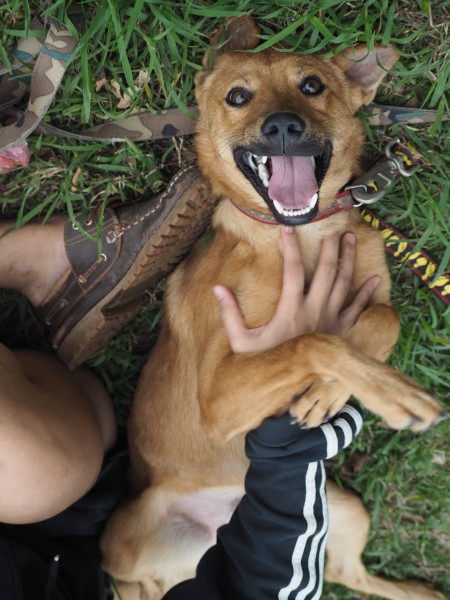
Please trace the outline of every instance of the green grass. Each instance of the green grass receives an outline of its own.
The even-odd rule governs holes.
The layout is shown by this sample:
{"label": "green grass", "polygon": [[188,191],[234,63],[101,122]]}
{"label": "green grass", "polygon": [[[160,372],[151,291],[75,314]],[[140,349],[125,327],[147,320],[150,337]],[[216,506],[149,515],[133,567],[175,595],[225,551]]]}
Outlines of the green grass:
{"label": "green grass", "polygon": [[[195,2],[139,0],[135,2],[102,0],[81,4],[86,20],[80,35],[78,49],[45,120],[66,130],[81,131],[84,127],[127,116],[129,111],[119,110],[110,82],[117,82],[123,92],[131,87],[132,107],[155,111],[170,107],[185,107],[194,102],[193,80],[211,33],[225,17],[251,11],[262,27],[262,41],[265,46],[284,40],[302,52],[336,52],[355,42],[394,43],[403,54],[377,95],[380,103],[448,110],[445,94],[450,68],[446,60],[448,3],[376,0],[361,2],[238,1]],[[423,434],[389,431],[373,416],[369,415],[361,437],[329,469],[333,477],[359,492],[373,516],[372,534],[364,556],[370,570],[401,579],[411,577],[425,579],[442,591],[450,589],[447,570],[449,496],[445,456],[450,427],[445,422]],[[114,196],[124,201],[143,199],[159,191],[182,164],[193,161],[192,139],[169,140],[152,143],[102,144],[30,136],[31,166],[0,177],[0,186],[3,214],[16,217],[21,224],[36,212],[44,218],[55,212],[87,211]],[[438,118],[434,125],[369,129],[364,161],[368,166],[395,135],[412,142],[422,154],[425,166],[418,175],[396,183],[375,211],[439,261],[439,272],[446,271],[450,255],[448,223],[448,128]],[[389,258],[393,279],[393,301],[401,313],[402,333],[390,362],[430,389],[443,404],[448,398],[448,310],[406,267]],[[132,323],[88,362],[102,375],[115,399],[120,421],[125,422],[138,374],[155,339],[164,283],[148,293],[148,303]],[[1,296],[0,339],[8,345],[47,348],[28,304],[16,294],[4,291]],[[0,10],[0,58],[5,58],[19,35],[25,31],[34,8],[18,0],[6,0]],[[324,600],[363,597],[338,586],[325,586]],[[67,21],[65,10],[68,3],[61,0],[48,9],[48,13]],[[134,83],[140,71],[148,72],[148,84],[138,91]],[[109,84],[96,93],[93,82],[105,77]],[[361,468],[354,470],[356,451],[366,462]],[[80,169],[76,187],[72,181]]]}

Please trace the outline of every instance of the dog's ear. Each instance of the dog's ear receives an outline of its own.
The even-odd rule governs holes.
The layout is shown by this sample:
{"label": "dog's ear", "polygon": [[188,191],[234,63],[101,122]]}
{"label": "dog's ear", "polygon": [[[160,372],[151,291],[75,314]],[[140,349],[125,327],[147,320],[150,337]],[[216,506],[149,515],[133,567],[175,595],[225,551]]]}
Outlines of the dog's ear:
{"label": "dog's ear", "polygon": [[258,37],[260,30],[253,19],[245,16],[237,17],[227,18],[224,26],[218,29],[213,36],[210,43],[213,47],[205,53],[203,60],[203,66],[205,71],[211,70],[219,57],[228,52],[239,50],[249,50],[253,49],[258,45],[259,41]]}
{"label": "dog's ear", "polygon": [[346,77],[353,85],[355,93],[353,99],[355,109],[362,105],[370,103],[375,96],[378,87],[384,77],[399,58],[399,54],[396,49],[391,46],[377,46],[370,51],[365,44],[361,44],[353,48],[349,48],[332,59],[344,73]]}

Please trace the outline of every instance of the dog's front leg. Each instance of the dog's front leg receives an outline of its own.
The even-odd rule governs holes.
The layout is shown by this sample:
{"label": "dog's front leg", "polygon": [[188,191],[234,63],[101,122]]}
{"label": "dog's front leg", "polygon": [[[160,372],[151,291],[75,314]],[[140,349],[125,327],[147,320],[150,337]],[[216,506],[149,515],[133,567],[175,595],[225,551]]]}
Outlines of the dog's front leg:
{"label": "dog's front leg", "polygon": [[390,305],[378,303],[368,307],[360,316],[355,325],[341,337],[346,340],[353,346],[360,351],[380,361],[385,361],[391,353],[398,338],[400,327],[400,322],[398,312]]}
{"label": "dog's front leg", "polygon": [[[384,362],[391,352],[398,338],[400,325],[397,311],[390,305],[378,303],[366,309],[360,316],[356,324],[341,337],[348,342],[359,351],[371,357]],[[319,425],[328,417],[334,416],[345,404],[352,392],[350,388],[337,380],[332,381],[316,382],[303,394],[301,399],[305,423],[310,427],[315,427]]]}
{"label": "dog's front leg", "polygon": [[208,434],[215,439],[224,441],[255,428],[267,417],[288,409],[299,420],[306,418],[302,404],[301,393],[313,382],[335,380],[360,399],[366,407],[384,417],[391,427],[400,428],[424,429],[437,420],[441,411],[439,404],[412,380],[390,367],[360,352],[346,341],[338,337],[320,333],[310,333],[288,341],[273,349],[255,354],[234,354],[230,352],[217,361],[217,355],[213,352],[205,356],[200,369],[199,390],[202,424]]}

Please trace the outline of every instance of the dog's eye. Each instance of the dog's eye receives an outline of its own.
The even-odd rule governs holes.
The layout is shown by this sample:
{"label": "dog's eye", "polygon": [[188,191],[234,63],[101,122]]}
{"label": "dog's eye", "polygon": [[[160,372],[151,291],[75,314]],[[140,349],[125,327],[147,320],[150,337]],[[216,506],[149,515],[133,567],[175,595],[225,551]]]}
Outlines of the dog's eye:
{"label": "dog's eye", "polygon": [[312,96],[319,95],[323,90],[325,86],[319,78],[315,76],[308,76],[301,82],[300,86],[300,90],[306,95]]}
{"label": "dog's eye", "polygon": [[253,94],[250,91],[243,88],[234,88],[227,94],[226,102],[231,106],[236,107],[240,107],[248,103],[251,99]]}

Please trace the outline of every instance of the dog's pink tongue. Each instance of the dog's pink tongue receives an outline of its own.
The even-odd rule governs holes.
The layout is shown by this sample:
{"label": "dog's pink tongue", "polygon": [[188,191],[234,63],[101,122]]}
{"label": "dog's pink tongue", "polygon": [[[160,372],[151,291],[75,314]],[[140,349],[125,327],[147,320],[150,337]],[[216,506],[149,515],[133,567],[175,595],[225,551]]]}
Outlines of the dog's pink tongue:
{"label": "dog's pink tongue", "polygon": [[271,156],[272,174],[269,181],[268,194],[272,200],[276,200],[286,209],[301,209],[308,206],[312,197],[318,190],[318,186],[309,156],[283,156]]}

